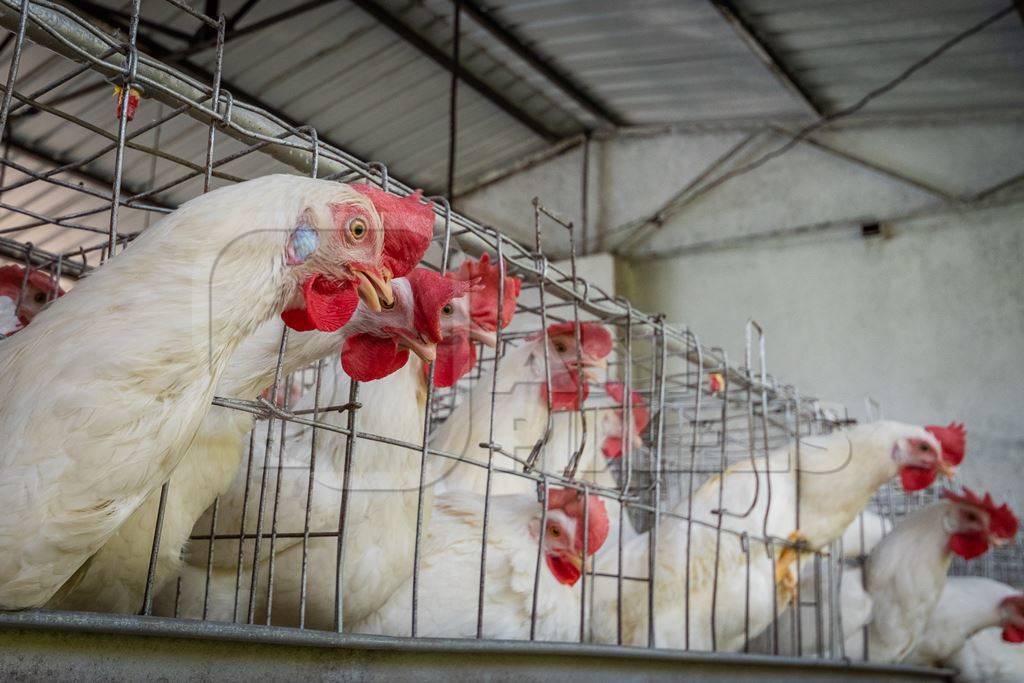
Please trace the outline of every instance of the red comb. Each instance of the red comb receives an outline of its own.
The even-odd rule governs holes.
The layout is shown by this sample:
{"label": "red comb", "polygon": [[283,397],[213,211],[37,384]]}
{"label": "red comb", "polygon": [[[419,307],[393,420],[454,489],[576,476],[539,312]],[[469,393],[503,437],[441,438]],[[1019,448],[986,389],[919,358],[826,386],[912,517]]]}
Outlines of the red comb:
{"label": "red comb", "polygon": [[[584,353],[593,358],[604,358],[611,352],[613,343],[612,335],[604,326],[593,322],[581,322],[580,327],[580,337]],[[547,329],[549,338],[561,335],[574,336],[574,325],[573,321],[568,321],[551,325]]]}
{"label": "red comb", "polygon": [[[477,262],[470,258],[463,262],[458,270],[451,274],[455,279],[469,281],[476,279],[483,287],[471,295],[470,307],[472,320],[489,331],[495,331],[498,326],[498,294],[501,269],[497,263],[492,265],[488,254],[484,253]],[[517,299],[521,291],[521,279],[506,274],[503,293],[504,299],[501,309],[501,327],[504,328],[511,320],[514,314]]]}
{"label": "red comb", "polygon": [[997,506],[988,492],[982,498],[965,486],[961,495],[949,490],[944,490],[941,495],[952,502],[969,505],[983,509],[990,515],[989,530],[996,535],[1005,539],[1011,539],[1016,535],[1019,523],[1016,517],[1007,504]]}
{"label": "red comb", "polygon": [[474,283],[448,278],[425,268],[415,268],[406,276],[412,289],[414,301],[414,324],[417,331],[428,336],[435,343],[442,341],[441,322],[441,311],[452,299],[463,295],[473,287]]}
{"label": "red comb", "polygon": [[[11,284],[19,288],[24,278],[25,269],[19,265],[11,264],[6,266],[0,267],[0,282]],[[53,292],[55,284],[51,277],[42,271],[33,269],[29,272],[28,287],[37,289],[46,292]],[[57,295],[61,296],[65,293],[62,288],[56,286]]]}
{"label": "red comb", "polygon": [[[587,512],[588,531],[587,536],[587,545],[588,555],[592,555],[599,550],[607,538],[610,528],[610,523],[604,502],[597,496],[589,495],[589,508]],[[548,493],[548,510],[561,510],[581,524],[584,516],[584,504],[581,494],[575,490],[560,488],[549,488]],[[583,534],[579,533],[576,540],[577,546],[582,550],[583,540]]]}
{"label": "red comb", "polygon": [[965,454],[966,431],[962,423],[951,423],[945,427],[929,425],[924,428],[939,440],[941,447],[941,456],[943,460],[952,465],[957,466],[962,462]]}
{"label": "red comb", "polygon": [[352,184],[352,188],[369,198],[380,216],[384,231],[382,264],[391,271],[393,277],[402,277],[409,273],[419,262],[433,238],[435,216],[432,203],[422,201],[422,191],[418,190],[411,195],[401,197],[368,184]]}

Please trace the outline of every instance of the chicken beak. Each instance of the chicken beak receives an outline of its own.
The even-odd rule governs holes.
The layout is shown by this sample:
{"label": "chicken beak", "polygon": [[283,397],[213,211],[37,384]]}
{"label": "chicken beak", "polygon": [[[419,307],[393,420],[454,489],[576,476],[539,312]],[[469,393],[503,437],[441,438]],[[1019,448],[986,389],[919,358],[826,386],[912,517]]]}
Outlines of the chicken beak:
{"label": "chicken beak", "polygon": [[563,556],[566,561],[568,562],[580,572],[592,572],[592,557],[583,558],[582,554],[571,553]]}
{"label": "chicken beak", "polygon": [[497,344],[497,336],[495,331],[491,331],[484,328],[475,322],[470,322],[469,333],[470,339],[481,343],[490,348],[495,348]]}
{"label": "chicken beak", "polygon": [[992,546],[997,548],[1005,546],[1009,543],[1011,539],[996,535],[990,535],[990,543]]}
{"label": "chicken beak", "polygon": [[373,312],[379,312],[384,308],[390,308],[394,306],[395,300],[391,284],[391,279],[386,275],[381,274],[367,267],[360,266],[351,268],[358,282],[357,291],[360,298]]}
{"label": "chicken beak", "polygon": [[434,361],[436,357],[436,343],[425,341],[421,337],[405,334],[401,334],[398,341],[399,345],[404,347],[410,350],[414,353],[425,363],[430,363]]}
{"label": "chicken beak", "polygon": [[939,473],[949,479],[954,479],[956,474],[956,467],[940,459],[939,462],[938,469]]}
{"label": "chicken beak", "polygon": [[604,358],[596,358],[584,356],[581,363],[583,370],[583,374],[587,381],[592,382],[598,382],[602,374],[607,368],[607,360]]}

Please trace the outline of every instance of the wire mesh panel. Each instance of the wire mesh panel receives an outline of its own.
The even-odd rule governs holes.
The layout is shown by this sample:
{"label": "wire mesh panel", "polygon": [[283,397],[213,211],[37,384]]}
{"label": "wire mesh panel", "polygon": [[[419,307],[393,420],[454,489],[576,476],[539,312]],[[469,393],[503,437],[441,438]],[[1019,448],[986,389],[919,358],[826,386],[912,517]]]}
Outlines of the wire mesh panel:
{"label": "wire mesh panel", "polygon": [[[798,532],[814,525],[800,509],[802,470],[826,459],[827,439],[849,423],[768,373],[766,332],[753,320],[742,331],[746,352],[740,360],[579,277],[576,226],[534,198],[534,243],[524,246],[451,210],[444,198],[431,198],[437,228],[423,267],[468,283],[493,283],[488,298],[475,289],[465,296],[467,321],[479,315],[495,321],[449,364],[411,358],[383,380],[351,381],[337,346],[311,364],[293,361],[307,332],[276,334],[259,373],[216,397],[200,433],[163,486],[153,490],[115,538],[84,563],[46,607],[388,635],[551,640],[721,651],[753,650],[835,658],[844,657],[838,596],[843,568],[838,545],[816,544]],[[0,0],[0,22],[10,33],[0,48],[10,64],[0,116],[5,152],[0,188],[0,252],[69,285],[122,252],[155,221],[188,199],[234,183],[283,171],[329,180],[363,181],[406,198],[412,193],[379,163],[366,163],[321,141],[317,132],[236,99],[223,85],[225,21],[175,1],[129,4],[115,15],[127,30],[111,34],[56,3]],[[182,55],[156,54],[139,40],[140,25],[198,31],[212,50],[212,70],[203,75],[174,68]],[[991,555],[986,573],[1018,584],[1019,554]],[[889,519],[920,503],[883,488],[875,507]],[[543,251],[549,235],[569,239],[570,259],[558,266]],[[731,477],[746,481],[753,498],[737,500],[723,482]],[[790,604],[796,619],[779,620]]]}

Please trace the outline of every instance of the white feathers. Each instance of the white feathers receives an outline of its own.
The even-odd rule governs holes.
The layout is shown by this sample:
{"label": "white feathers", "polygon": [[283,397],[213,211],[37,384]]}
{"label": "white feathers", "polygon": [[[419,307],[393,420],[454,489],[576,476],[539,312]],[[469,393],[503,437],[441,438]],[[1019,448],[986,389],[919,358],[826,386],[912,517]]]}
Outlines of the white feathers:
{"label": "white feathers", "polygon": [[[411,572],[418,498],[420,451],[366,439],[358,439],[352,451],[343,566],[343,619],[357,620],[377,608]],[[304,529],[313,429],[289,424],[281,469],[281,494],[274,503],[278,481],[278,438],[272,438],[270,457],[265,458],[266,426],[257,423],[257,448],[249,484],[248,508],[243,507],[247,468],[242,468],[223,494],[217,528],[232,534],[243,528],[254,534],[265,462],[267,473],[264,532],[268,532],[273,515],[281,529]],[[415,445],[422,439],[422,409],[416,398],[423,367],[413,359],[405,367],[385,379],[361,384],[359,399],[363,406],[356,423],[361,433],[386,435]],[[301,606],[303,545],[300,538],[279,538],[272,549],[264,542],[260,557],[260,585],[253,605],[263,620],[269,607],[273,624],[298,625]],[[347,437],[338,433],[319,429],[310,510],[310,531],[336,533],[339,529]],[[309,541],[306,580],[305,625],[320,628],[333,628],[337,574],[337,538],[315,536]],[[180,615],[201,617],[208,545],[201,543],[189,547]],[[216,544],[214,556],[216,591],[233,597],[238,557],[238,542]],[[349,381],[334,358],[323,374],[321,406],[340,405],[348,401]],[[241,605],[248,605],[254,543],[245,543]],[[234,602],[219,603],[213,618],[233,619]],[[347,413],[322,414],[319,420],[344,427]],[[272,552],[275,572],[272,603],[267,586]],[[314,393],[308,391],[296,409],[312,408]],[[196,533],[209,533],[210,523],[208,516],[196,524]],[[168,614],[172,609],[173,595],[164,595],[160,609]],[[427,490],[424,504],[429,511],[430,497]]]}
{"label": "white feathers", "polygon": [[17,311],[16,302],[11,298],[4,296],[0,296],[0,335],[7,336],[21,329],[21,322],[17,315]]}
{"label": "white feathers", "polygon": [[[6,511],[0,519],[0,609],[40,606],[118,530],[153,490],[169,477],[210,406],[216,384],[235,348],[263,322],[279,312],[297,289],[296,277],[284,265],[283,251],[287,232],[308,204],[345,199],[358,194],[341,184],[289,176],[270,176],[217,190],[193,199],[149,228],[122,254],[95,271],[26,328],[0,346],[0,430],[8,444],[0,454],[0,496]],[[370,204],[359,195],[352,200]]]}
{"label": "white feathers", "polygon": [[984,629],[998,625],[1001,621],[1000,604],[1003,599],[1012,595],[1019,595],[1020,591],[1000,582],[980,577],[950,577],[947,581],[915,649],[906,661],[931,666],[946,665],[971,637]]}
{"label": "white feathers", "polygon": [[[693,524],[663,516],[657,542],[655,621],[656,646],[734,651],[764,630],[793,596],[793,589],[784,590],[773,577],[773,562],[769,547],[755,540],[767,536],[776,539],[802,538],[813,549],[821,548],[840,536],[878,487],[897,473],[891,454],[896,439],[924,432],[918,427],[882,421],[800,441],[803,456],[798,463],[794,446],[782,448],[751,464],[743,461],[700,487],[691,500],[676,505],[675,513],[693,518]],[[623,593],[623,641],[635,645],[647,645],[647,595],[645,584],[629,581]],[[631,541],[624,552],[624,573],[647,575],[649,533]],[[599,621],[616,623],[618,598],[607,579],[599,583],[598,604],[605,614]],[[796,512],[797,472],[800,492],[800,524]],[[615,571],[614,556],[603,557],[608,571]],[[599,636],[601,642],[611,642],[612,629]],[[742,539],[745,534],[749,549],[749,569]],[[729,511],[720,520],[719,509]],[[770,507],[766,492],[771,487]]]}
{"label": "white feathers", "polygon": [[963,647],[949,659],[948,666],[958,671],[954,679],[958,683],[1019,683],[1024,680],[1024,645],[1008,643],[1002,640],[1000,628],[988,628],[971,637]]}
{"label": "white feathers", "polygon": [[868,646],[868,660],[880,662],[900,662],[910,655],[922,635],[945,583],[951,555],[948,549],[949,534],[944,525],[944,517],[950,508],[950,503],[939,503],[911,513],[874,548],[865,566],[864,584],[873,602],[873,614],[867,628]]}
{"label": "white feathers", "polygon": [[[477,632],[478,593],[482,537],[483,497],[469,492],[450,492],[436,496],[430,530],[423,543],[418,589],[417,635],[424,637],[475,637]],[[533,609],[534,580],[537,575],[537,529],[542,511],[535,494],[493,496],[490,503],[483,613],[483,638],[528,640]],[[579,641],[581,583],[569,587],[557,582],[541,559],[537,598],[535,639],[550,641]],[[354,633],[409,635],[411,622],[412,582],[409,577],[379,609],[351,627]]]}

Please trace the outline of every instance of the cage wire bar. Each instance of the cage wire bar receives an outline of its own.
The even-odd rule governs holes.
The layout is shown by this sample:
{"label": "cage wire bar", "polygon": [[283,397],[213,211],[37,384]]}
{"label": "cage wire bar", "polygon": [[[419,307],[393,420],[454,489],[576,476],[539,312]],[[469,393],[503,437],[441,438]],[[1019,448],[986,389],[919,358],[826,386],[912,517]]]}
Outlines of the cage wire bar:
{"label": "cage wire bar", "polygon": [[[738,536],[746,557],[748,619],[752,546],[764,545],[772,556],[793,542],[764,535],[758,538],[723,527],[724,517],[743,513],[723,509],[721,482],[717,525],[692,517],[693,492],[731,467],[752,464],[776,448],[795,441],[799,463],[801,438],[827,433],[847,422],[767,373],[765,331],[753,320],[747,327],[744,366],[731,365],[723,348],[704,346],[692,330],[677,328],[578,276],[577,227],[535,198],[533,250],[453,210],[444,198],[431,197],[441,225],[428,265],[445,275],[456,250],[470,256],[493,255],[499,268],[499,320],[506,272],[524,281],[513,325],[497,328],[495,350],[482,350],[475,366],[453,388],[435,388],[433,366],[428,369],[418,441],[361,429],[360,414],[375,407],[361,404],[359,382],[350,382],[344,400],[322,395],[333,369],[327,360],[290,374],[283,371],[289,333],[281,335],[274,378],[266,398],[216,396],[213,405],[258,417],[248,439],[240,517],[226,530],[219,496],[193,530],[190,542],[206,556],[197,588],[178,576],[162,587],[172,607],[161,614],[179,618],[185,592],[200,591],[199,621],[208,620],[217,603],[230,603],[230,620],[253,630],[275,624],[275,583],[292,568],[276,565],[277,550],[286,543],[299,544],[297,629],[309,630],[309,582],[322,581],[309,560],[315,544],[333,541],[333,631],[348,634],[344,617],[346,540],[352,496],[369,493],[351,489],[354,464],[367,444],[382,444],[413,455],[417,463],[409,636],[418,637],[423,541],[432,495],[428,472],[431,461],[485,470],[475,637],[485,639],[488,535],[495,477],[518,477],[537,491],[541,529],[545,529],[552,486],[582,492],[584,526],[592,513],[591,494],[613,506],[619,532],[604,557],[615,557],[613,572],[591,567],[581,573],[577,643],[590,640],[597,579],[615,581],[617,643],[622,644],[624,586],[646,585],[648,648],[657,648],[655,613],[659,527],[672,523],[687,527],[685,646],[690,649],[690,541],[694,528],[706,527],[716,535],[714,600],[718,595],[718,557],[724,537]],[[62,5],[48,1],[0,0],[0,26],[11,32],[9,69],[0,106],[0,131],[5,143],[0,199],[34,186],[99,205],[64,212],[60,203],[48,214],[4,202],[0,207],[29,221],[0,229],[0,255],[48,273],[56,280],[86,276],[95,264],[117,255],[157,215],[173,210],[158,197],[176,192],[194,194],[246,178],[227,169],[255,159],[316,178],[344,181],[364,180],[404,196],[412,189],[389,176],[385,164],[365,162],[322,141],[312,126],[294,126],[255,106],[237,100],[222,86],[227,18],[208,16],[174,0],[164,0],[210,31],[215,65],[210,83],[204,83],[143,52],[137,47],[142,2],[132,0],[127,36],[111,36]],[[431,447],[431,436],[488,376],[495,388],[507,353],[539,337],[542,341],[545,426],[539,440],[518,444],[495,441],[498,390],[490,391],[489,436],[472,457]],[[804,624],[798,608],[791,637],[799,644],[803,628],[815,629],[817,651],[800,655],[840,660],[844,657],[836,590],[843,565],[834,548],[815,553],[813,599],[796,598],[797,605],[817,607],[814,624]],[[16,154],[12,128],[29,111],[95,134],[102,146],[77,160],[29,161]],[[577,355],[577,413],[554,411],[548,327],[571,322]],[[598,386],[585,398],[581,323],[596,322],[615,332],[607,376],[622,383],[621,400]],[[94,75],[120,88],[113,134],[53,96]],[[324,439],[344,437],[336,525],[323,529],[313,521],[312,504]],[[292,510],[282,493],[286,482],[285,451],[303,429],[309,431],[308,466],[299,473],[305,485]],[[169,482],[161,487],[140,618],[155,613],[158,560]],[[600,468],[582,458],[596,451],[608,411],[618,411],[622,456]],[[19,73],[26,50],[43,50],[79,65],[26,93],[18,83],[45,75],[46,58],[34,55],[32,74]],[[629,576],[623,570],[626,527],[651,534],[646,576]],[[570,246],[568,271],[547,259],[541,244],[547,224],[567,233]],[[133,90],[161,106],[152,122],[129,124],[128,107]],[[214,579],[216,544],[230,545],[230,595],[223,595]],[[188,132],[201,133],[201,163],[166,150]],[[876,508],[894,518],[915,504],[886,488],[876,499]],[[536,640],[542,538],[537,541],[528,640]],[[130,187],[127,170],[151,163],[147,187]],[[1012,557],[990,557],[992,575],[1021,562],[1018,549]],[[638,403],[646,404],[651,417],[634,439]],[[156,160],[174,167],[176,174],[157,186]],[[547,467],[547,456],[554,451],[570,454],[564,468]],[[778,621],[769,628],[771,653],[780,654]],[[95,174],[96,164],[113,153],[110,177]],[[24,237],[38,234],[57,248],[45,249]],[[312,396],[311,407],[297,407],[295,396]],[[173,126],[174,140],[159,138],[163,127]],[[79,183],[57,177],[78,174]],[[709,615],[714,639],[715,607]],[[591,540],[584,531],[584,557]]]}

